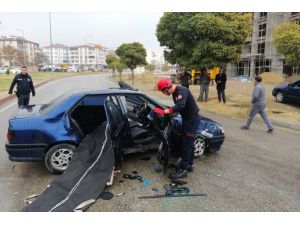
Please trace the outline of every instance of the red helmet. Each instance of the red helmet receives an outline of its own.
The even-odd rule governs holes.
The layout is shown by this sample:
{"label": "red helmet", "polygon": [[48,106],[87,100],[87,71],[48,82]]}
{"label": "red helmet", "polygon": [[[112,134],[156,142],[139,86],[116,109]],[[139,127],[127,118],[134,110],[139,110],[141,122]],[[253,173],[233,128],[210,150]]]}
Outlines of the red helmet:
{"label": "red helmet", "polygon": [[168,79],[162,79],[158,81],[157,84],[157,90],[159,91],[163,91],[163,90],[171,87],[172,86],[172,82]]}

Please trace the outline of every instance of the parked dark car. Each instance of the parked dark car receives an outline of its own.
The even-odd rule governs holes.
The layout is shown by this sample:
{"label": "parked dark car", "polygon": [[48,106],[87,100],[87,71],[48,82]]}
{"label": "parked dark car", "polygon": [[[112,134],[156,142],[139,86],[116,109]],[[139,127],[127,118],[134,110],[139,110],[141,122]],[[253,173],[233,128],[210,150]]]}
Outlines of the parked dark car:
{"label": "parked dark car", "polygon": [[281,84],[277,86],[273,89],[272,94],[275,98],[277,102],[281,103],[288,102],[292,102],[300,104],[300,80],[297,81],[293,83],[289,83]]}
{"label": "parked dark car", "polygon": [[[165,108],[168,107],[154,100],[145,94],[138,91],[125,83],[120,83],[121,89],[112,89],[93,91],[82,90],[69,92],[54,100],[48,104],[40,105],[30,105],[18,110],[10,117],[7,137],[6,150],[9,155],[9,159],[13,161],[43,161],[50,172],[55,173],[61,173],[67,168],[74,151],[84,137],[91,133],[100,125],[104,122],[108,121],[112,137],[112,144],[114,149],[118,149],[118,154],[115,154],[116,162],[120,162],[125,154],[136,152],[144,152],[148,150],[155,149],[160,152],[158,156],[159,160],[166,162],[166,153],[163,149],[167,148],[174,152],[178,152],[181,145],[181,136],[182,122],[179,113],[174,116],[167,115],[160,117],[155,115],[152,111],[153,107],[158,107]],[[217,123],[203,116],[198,126],[197,135],[195,139],[195,149],[194,156],[199,157],[208,152],[211,153],[219,151],[224,140],[224,132],[222,127]]]}

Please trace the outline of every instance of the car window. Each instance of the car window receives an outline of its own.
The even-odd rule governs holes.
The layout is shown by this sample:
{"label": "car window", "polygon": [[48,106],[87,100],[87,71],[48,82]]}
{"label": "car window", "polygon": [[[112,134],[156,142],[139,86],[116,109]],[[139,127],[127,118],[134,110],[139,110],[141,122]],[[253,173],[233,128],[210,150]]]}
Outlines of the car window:
{"label": "car window", "polygon": [[45,114],[51,111],[55,108],[61,103],[65,101],[65,100],[71,96],[72,92],[69,92],[56,98],[49,103],[42,106],[40,110],[41,113],[44,114]]}
{"label": "car window", "polygon": [[88,106],[95,106],[104,105],[104,102],[107,97],[106,95],[95,95],[93,96],[88,96],[83,99],[81,103],[81,105]]}

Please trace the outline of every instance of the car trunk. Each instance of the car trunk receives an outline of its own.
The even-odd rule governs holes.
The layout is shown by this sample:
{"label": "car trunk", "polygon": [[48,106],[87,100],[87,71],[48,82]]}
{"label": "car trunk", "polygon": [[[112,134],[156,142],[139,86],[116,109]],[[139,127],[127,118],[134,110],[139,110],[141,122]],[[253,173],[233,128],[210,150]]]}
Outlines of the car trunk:
{"label": "car trunk", "polygon": [[39,116],[40,114],[40,110],[43,105],[28,105],[18,109],[15,113],[11,115],[10,119],[16,119],[32,117]]}

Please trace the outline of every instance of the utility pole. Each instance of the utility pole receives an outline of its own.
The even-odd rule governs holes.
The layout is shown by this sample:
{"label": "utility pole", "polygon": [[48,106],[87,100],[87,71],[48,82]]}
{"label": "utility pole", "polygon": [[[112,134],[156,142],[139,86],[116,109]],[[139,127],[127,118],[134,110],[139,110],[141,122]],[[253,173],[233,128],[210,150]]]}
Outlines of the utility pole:
{"label": "utility pole", "polygon": [[22,33],[23,41],[22,39],[23,49],[23,65],[26,66],[26,52],[25,43],[24,30],[20,29],[16,29],[16,30],[21,32]]}
{"label": "utility pole", "polygon": [[51,72],[53,72],[53,50],[52,37],[52,33],[51,18],[51,12],[49,12],[49,19],[50,35],[50,56],[51,68]]}

